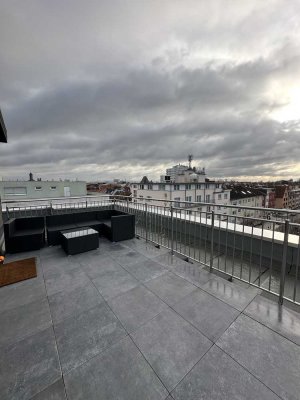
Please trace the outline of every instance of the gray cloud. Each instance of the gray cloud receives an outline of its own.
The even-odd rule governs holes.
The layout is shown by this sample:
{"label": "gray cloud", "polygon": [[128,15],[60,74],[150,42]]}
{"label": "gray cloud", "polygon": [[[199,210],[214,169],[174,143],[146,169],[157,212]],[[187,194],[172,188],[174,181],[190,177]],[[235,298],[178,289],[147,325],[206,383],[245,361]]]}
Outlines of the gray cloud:
{"label": "gray cloud", "polygon": [[192,152],[198,164],[205,165],[210,176],[292,176],[298,178],[300,174],[297,150],[300,144],[300,116],[282,118],[284,107],[292,107],[292,94],[298,91],[300,101],[300,78],[297,72],[300,68],[299,29],[294,14],[300,10],[296,3],[280,1],[242,3],[234,5],[228,2],[224,11],[222,2],[158,2],[102,2],[90,1],[85,8],[81,2],[47,3],[30,0],[26,8],[22,4],[5,1],[1,18],[0,33],[6,38],[1,55],[0,102],[8,130],[9,143],[0,147],[0,175],[7,176],[23,175],[31,170],[45,177],[67,176],[88,179],[103,179],[115,177],[138,178],[145,174],[154,179],[168,166],[185,160],[187,154]]}

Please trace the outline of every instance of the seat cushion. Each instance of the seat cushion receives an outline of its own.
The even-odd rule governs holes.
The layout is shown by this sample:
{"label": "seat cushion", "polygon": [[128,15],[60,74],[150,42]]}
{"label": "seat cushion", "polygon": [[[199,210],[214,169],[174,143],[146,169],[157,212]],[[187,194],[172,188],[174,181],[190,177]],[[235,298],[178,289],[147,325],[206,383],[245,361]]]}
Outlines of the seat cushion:
{"label": "seat cushion", "polygon": [[19,230],[15,231],[12,237],[22,237],[35,235],[42,234],[44,233],[44,229],[38,228],[34,228],[36,229],[27,229]]}

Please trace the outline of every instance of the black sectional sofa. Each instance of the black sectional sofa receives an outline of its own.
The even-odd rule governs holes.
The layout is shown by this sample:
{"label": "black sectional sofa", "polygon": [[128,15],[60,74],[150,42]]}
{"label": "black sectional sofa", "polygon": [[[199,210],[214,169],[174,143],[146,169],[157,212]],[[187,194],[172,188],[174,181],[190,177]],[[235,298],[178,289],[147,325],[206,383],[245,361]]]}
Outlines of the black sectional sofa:
{"label": "black sectional sofa", "polygon": [[48,245],[57,245],[61,243],[61,236],[60,232],[72,229],[87,227],[93,228],[99,232],[99,235],[103,235],[112,241],[118,241],[132,239],[135,234],[135,216],[133,215],[114,210],[103,210],[99,211],[92,211],[71,213],[47,216],[46,219],[47,235]]}
{"label": "black sectional sofa", "polygon": [[29,217],[25,218],[15,218],[7,220],[4,224],[4,229],[6,249],[7,253],[13,253],[32,250],[36,250],[42,248],[45,243],[45,228],[44,217]]}
{"label": "black sectional sofa", "polygon": [[47,241],[48,245],[56,245],[61,244],[61,231],[78,228],[89,227],[94,229],[107,238],[112,241],[118,241],[132,239],[135,235],[135,216],[133,215],[114,210],[101,210],[97,211],[76,212],[54,215],[49,215],[45,217],[35,217],[17,218],[11,219],[5,222],[4,227],[6,250],[9,253],[13,253],[39,249],[45,245],[45,228],[47,233]]}

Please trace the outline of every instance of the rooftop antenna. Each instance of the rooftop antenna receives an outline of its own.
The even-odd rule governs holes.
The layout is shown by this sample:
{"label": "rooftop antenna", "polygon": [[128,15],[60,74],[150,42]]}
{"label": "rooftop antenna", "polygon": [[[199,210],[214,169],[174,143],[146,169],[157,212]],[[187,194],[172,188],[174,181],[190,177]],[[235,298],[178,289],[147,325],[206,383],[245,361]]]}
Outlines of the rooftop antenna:
{"label": "rooftop antenna", "polygon": [[188,155],[189,169],[191,169],[191,163],[193,159],[193,155],[191,154]]}

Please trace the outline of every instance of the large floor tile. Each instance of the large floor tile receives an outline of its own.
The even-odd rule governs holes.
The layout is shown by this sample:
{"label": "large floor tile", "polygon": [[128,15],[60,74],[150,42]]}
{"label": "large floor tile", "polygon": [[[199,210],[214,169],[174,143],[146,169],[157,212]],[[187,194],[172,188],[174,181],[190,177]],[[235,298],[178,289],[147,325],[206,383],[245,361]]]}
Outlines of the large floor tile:
{"label": "large floor tile", "polygon": [[41,392],[35,396],[30,400],[67,400],[66,396],[64,384],[62,379],[60,379],[53,384],[49,386]]}
{"label": "large floor tile", "polygon": [[94,279],[108,272],[113,271],[120,271],[123,269],[122,268],[119,263],[118,263],[113,259],[107,255],[100,255],[102,256],[88,258],[85,262],[82,262],[82,270],[92,279]]}
{"label": "large floor tile", "polygon": [[250,316],[254,319],[269,327],[299,345],[300,345],[300,313],[296,312],[278,304],[279,303],[261,296],[257,296],[249,305],[244,311],[244,313]]}
{"label": "large floor tile", "polygon": [[81,286],[89,283],[90,280],[83,270],[80,268],[75,269],[52,275],[52,276],[45,279],[46,287],[48,295],[49,296],[60,291],[71,290]]}
{"label": "large floor tile", "polygon": [[168,270],[160,264],[150,259],[146,259],[146,260],[135,263],[131,265],[125,266],[123,267],[129,272],[137,279],[141,282],[146,282],[152,279],[156,278],[165,273],[169,271]]}
{"label": "large floor tile", "polygon": [[104,301],[98,291],[92,283],[88,283],[78,287],[70,291],[63,291],[49,296],[49,303],[52,316],[53,322],[56,323],[68,317],[73,316],[91,308]]}
{"label": "large floor tile", "polygon": [[0,346],[6,345],[17,341],[38,331],[44,330],[52,324],[50,312],[47,298],[46,297],[30,303],[6,311],[0,314]]}
{"label": "large floor tile", "polygon": [[159,277],[145,283],[146,286],[168,304],[172,305],[196,289],[196,287],[185,280],[181,278],[170,272]]}
{"label": "large floor tile", "polygon": [[221,300],[234,307],[238,310],[243,311],[258,293],[256,289],[250,287],[246,288],[239,286],[239,285],[218,277],[208,281],[202,288],[206,291],[210,293]]}
{"label": "large floor tile", "polygon": [[157,247],[153,244],[144,242],[145,241],[139,241],[139,245],[135,247],[135,250],[140,253],[149,258],[151,258],[167,254],[171,251],[170,250],[162,247]]}
{"label": "large floor tile", "polygon": [[162,254],[158,255],[154,258],[155,261],[165,266],[169,269],[172,270],[177,266],[183,266],[187,264],[193,265],[190,263],[189,263],[184,259],[175,255],[172,255],[169,251]]}
{"label": "large floor tile", "polygon": [[107,253],[111,256],[116,256],[116,257],[121,254],[126,253],[129,251],[129,248],[121,243],[117,243],[108,241],[109,240],[103,241],[102,240],[99,242],[99,246],[102,251]]}
{"label": "large floor tile", "polygon": [[98,399],[113,400],[119,399],[126,400],[163,400],[167,397],[168,393],[129,337],[128,337],[91,360],[87,363],[72,371],[64,377],[69,400],[100,400]]}
{"label": "large floor tile", "polygon": [[71,259],[70,257],[64,256],[65,257],[61,257],[57,258],[55,257],[42,260],[42,263],[43,271],[45,279],[47,279],[58,274],[62,274],[66,272],[71,271],[75,269],[79,269],[81,267],[80,263]]}
{"label": "large floor tile", "polygon": [[1,400],[26,400],[30,399],[36,394],[60,378],[61,374],[53,330],[52,328],[48,328],[47,330],[40,332],[14,344],[4,348],[0,348],[1,355],[0,360],[0,394]]}
{"label": "large floor tile", "polygon": [[38,299],[46,297],[45,283],[41,280],[34,278],[14,284],[6,286],[0,288],[0,305],[1,303],[0,313],[13,308],[26,304],[30,303]]}
{"label": "large floor tile", "polygon": [[62,368],[64,372],[76,367],[82,363],[85,362],[96,355],[107,347],[118,341],[126,335],[125,331],[118,320],[105,303],[103,303],[89,310],[74,317],[69,318],[54,326]]}
{"label": "large floor tile", "polygon": [[275,394],[216,346],[213,346],[186,377],[180,383],[172,393],[175,400],[194,400],[198,399],[209,400],[234,400],[280,400]]}
{"label": "large floor tile", "polygon": [[235,319],[240,313],[239,311],[203,291],[199,289],[193,292],[177,303],[173,307],[181,316],[196,327],[206,336],[212,341],[216,341]]}
{"label": "large floor tile", "polygon": [[180,265],[176,265],[172,270],[173,273],[185,279],[195,285],[199,287],[201,287],[207,283],[208,281],[214,277],[214,275],[210,273],[198,264],[194,264],[186,262],[184,264]]}
{"label": "large floor tile", "polygon": [[246,316],[240,315],[237,319],[222,336],[216,344],[221,348],[249,371],[267,386],[284,399],[295,400],[299,398],[300,388],[300,381],[299,377],[300,365],[300,347],[266,327]]}
{"label": "large floor tile", "polygon": [[140,263],[142,263],[150,259],[148,259],[148,258],[134,250],[130,249],[128,249],[128,251],[124,253],[111,253],[110,256],[123,266],[129,266],[133,264]]}
{"label": "large floor tile", "polygon": [[114,298],[108,302],[110,306],[123,324],[128,332],[132,332],[140,326],[162,311],[168,309],[168,307],[164,302],[143,286],[137,286],[124,294]]}
{"label": "large floor tile", "polygon": [[161,313],[132,334],[132,338],[169,391],[171,391],[199,360],[210,347],[213,344],[197,330],[170,309]]}
{"label": "large floor tile", "polygon": [[94,279],[93,278],[93,282],[101,294],[106,300],[111,299],[139,285],[139,281],[135,279],[132,275],[123,269],[119,270],[109,271]]}

